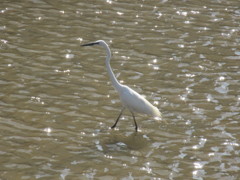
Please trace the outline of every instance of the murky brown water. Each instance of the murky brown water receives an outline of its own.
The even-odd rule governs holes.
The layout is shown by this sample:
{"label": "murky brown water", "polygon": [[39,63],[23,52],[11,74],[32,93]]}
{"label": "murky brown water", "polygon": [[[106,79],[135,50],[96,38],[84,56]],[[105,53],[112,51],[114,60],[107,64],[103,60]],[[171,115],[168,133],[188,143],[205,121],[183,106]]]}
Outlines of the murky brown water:
{"label": "murky brown water", "polygon": [[[32,179],[166,179],[225,179],[236,180],[240,178],[240,73],[239,69],[240,63],[240,13],[239,2],[235,0],[206,1],[111,1],[71,1],[36,0],[19,2],[1,1],[0,16],[0,109],[0,179]],[[134,125],[130,113],[125,113],[116,130],[108,129],[114,122],[120,111],[121,105],[117,94],[111,86],[104,62],[105,56],[104,49],[97,47],[84,48],[79,45],[100,39],[109,42],[113,55],[111,63],[115,73],[121,82],[128,85],[143,95],[160,109],[166,122],[157,122],[151,117],[139,115],[136,116],[141,132],[134,133]]]}

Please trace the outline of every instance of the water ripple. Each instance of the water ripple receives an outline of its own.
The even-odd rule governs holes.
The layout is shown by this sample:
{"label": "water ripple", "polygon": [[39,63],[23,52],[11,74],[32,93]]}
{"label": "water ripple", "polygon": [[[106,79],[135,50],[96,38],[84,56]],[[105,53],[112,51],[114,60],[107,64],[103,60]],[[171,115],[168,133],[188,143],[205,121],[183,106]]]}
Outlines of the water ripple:
{"label": "water ripple", "polygon": [[[44,179],[93,179],[97,177],[103,179],[212,179],[238,179],[239,166],[239,113],[240,109],[239,84],[239,13],[237,1],[190,1],[186,3],[163,0],[158,2],[143,1],[139,2],[128,1],[124,2],[107,0],[98,1],[93,4],[84,2],[33,1],[28,3],[18,2],[14,3],[2,2],[0,10],[0,42],[1,60],[0,71],[1,79],[0,104],[1,108],[0,117],[0,138],[2,171],[1,178],[6,179]],[[79,45],[83,42],[92,41],[102,38],[109,43],[113,53],[111,65],[120,82],[128,85],[145,96],[161,110],[165,122],[155,120],[151,117],[136,115],[141,132],[133,133],[134,126],[131,115],[127,111],[119,122],[119,126],[115,131],[109,128],[114,122],[119,113],[121,106],[118,95],[111,86],[104,64],[105,55],[101,48],[82,49]]]}

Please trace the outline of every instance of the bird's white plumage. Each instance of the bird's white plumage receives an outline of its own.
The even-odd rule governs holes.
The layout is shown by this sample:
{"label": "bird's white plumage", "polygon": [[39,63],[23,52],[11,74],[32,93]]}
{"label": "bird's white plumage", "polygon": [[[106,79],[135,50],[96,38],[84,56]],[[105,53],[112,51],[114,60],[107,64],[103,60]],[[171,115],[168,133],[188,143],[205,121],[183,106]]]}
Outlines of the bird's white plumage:
{"label": "bird's white plumage", "polygon": [[106,42],[102,40],[99,40],[95,42],[82,45],[82,46],[86,46],[99,45],[105,48],[107,54],[105,64],[106,62],[106,67],[111,81],[114,88],[118,91],[120,99],[124,108],[122,110],[118,118],[115,123],[112,127],[113,128],[115,127],[125,108],[129,109],[133,116],[136,129],[137,132],[137,124],[133,113],[135,112],[140,113],[151,115],[155,117],[161,117],[161,114],[157,107],[154,106],[142,96],[138,93],[132,89],[125,85],[120,84],[117,80],[111,68],[110,63],[111,56],[111,52]]}
{"label": "bird's white plumage", "polygon": [[121,101],[123,105],[124,106],[130,110],[131,112],[135,112],[140,113],[151,115],[155,117],[160,117],[161,115],[161,114],[158,109],[154,106],[141,95],[132,89],[127,86],[123,85],[122,85],[121,89],[119,92],[119,96]]}

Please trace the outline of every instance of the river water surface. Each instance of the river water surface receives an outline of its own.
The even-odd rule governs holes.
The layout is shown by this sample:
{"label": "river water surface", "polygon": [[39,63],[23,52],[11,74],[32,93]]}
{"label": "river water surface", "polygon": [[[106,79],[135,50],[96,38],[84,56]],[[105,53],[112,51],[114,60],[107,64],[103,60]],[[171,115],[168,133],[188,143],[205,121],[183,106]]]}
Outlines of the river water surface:
{"label": "river water surface", "polygon": [[[68,1],[46,0],[14,1],[2,0],[0,9],[0,179],[6,180],[19,179],[29,180],[36,179],[65,179],[69,180],[82,179],[122,179],[126,180],[137,179],[207,179],[236,180],[240,178],[240,48],[240,5],[238,0],[203,0],[199,1],[189,0],[173,1],[169,0],[151,1],[120,1],[116,0],[88,1],[72,0]],[[136,119],[141,130],[135,134],[133,121],[130,113],[126,111],[115,130],[110,129],[122,108],[119,98],[111,84],[105,66],[105,51],[100,47],[80,47],[81,44],[94,41],[102,38],[109,44],[113,55],[111,63],[114,72],[121,83],[129,86],[144,96],[162,112],[162,121],[157,121],[148,116],[136,114]]]}

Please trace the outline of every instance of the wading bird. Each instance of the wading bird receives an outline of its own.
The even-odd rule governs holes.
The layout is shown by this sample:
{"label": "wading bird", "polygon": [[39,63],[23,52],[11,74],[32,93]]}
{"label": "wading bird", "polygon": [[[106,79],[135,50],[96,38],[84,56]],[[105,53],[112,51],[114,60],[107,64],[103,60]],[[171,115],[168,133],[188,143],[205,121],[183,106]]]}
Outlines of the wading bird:
{"label": "wading bird", "polygon": [[137,123],[134,114],[134,112],[146,114],[151,115],[155,117],[161,117],[161,114],[157,107],[154,106],[142,96],[138,93],[132,89],[127,86],[120,83],[119,83],[114,74],[112,70],[110,65],[111,53],[110,49],[106,42],[102,40],[98,40],[98,41],[81,45],[82,46],[89,46],[98,45],[104,47],[106,51],[107,56],[106,57],[106,62],[105,60],[107,70],[111,81],[115,89],[118,93],[123,106],[119,115],[114,124],[111,128],[115,128],[124,110],[127,109],[131,112],[134,121],[135,127],[136,132],[138,129]]}

